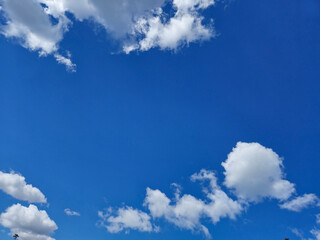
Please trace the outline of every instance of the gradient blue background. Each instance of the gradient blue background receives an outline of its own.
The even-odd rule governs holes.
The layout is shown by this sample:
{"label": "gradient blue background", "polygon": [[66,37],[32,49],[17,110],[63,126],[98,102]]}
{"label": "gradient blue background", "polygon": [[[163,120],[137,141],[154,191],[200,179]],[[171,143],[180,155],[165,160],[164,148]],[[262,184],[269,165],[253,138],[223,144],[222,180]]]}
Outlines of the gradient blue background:
{"label": "gradient blue background", "polygon": [[[160,233],[137,233],[113,235],[95,225],[98,220],[97,211],[110,206],[120,206],[124,203],[141,209],[146,187],[157,188],[172,196],[171,182],[175,182],[183,185],[183,192],[203,196],[199,185],[189,182],[189,176],[203,168],[216,170],[221,183],[224,179],[221,164],[238,141],[257,142],[272,149],[283,157],[288,180],[295,183],[298,193],[320,193],[319,181],[320,137],[320,2],[316,0],[278,0],[260,1],[236,0],[228,2],[218,2],[216,6],[205,12],[206,16],[215,18],[215,27],[219,35],[216,39],[180,49],[177,53],[155,50],[127,55],[110,53],[115,51],[117,43],[104,33],[92,31],[92,23],[76,23],[60,45],[71,51],[77,67],[77,73],[69,73],[51,57],[39,58],[36,53],[31,53],[10,40],[0,37],[0,165],[2,171],[14,170],[23,174],[28,182],[39,188],[47,196],[50,207],[45,209],[59,227],[54,236],[58,240],[111,239],[150,240],[205,239],[202,235],[180,230],[164,222],[159,223],[162,229]],[[296,213],[280,210],[274,200],[253,206],[236,221],[224,219],[215,226],[206,222],[215,240],[231,239],[262,240],[290,238],[297,239],[289,229],[296,227],[308,232],[315,224],[313,212]],[[0,208],[1,212],[17,201],[1,193]],[[81,212],[82,217],[67,217],[63,211],[66,207]],[[1,232],[1,239],[10,239],[5,232]]]}

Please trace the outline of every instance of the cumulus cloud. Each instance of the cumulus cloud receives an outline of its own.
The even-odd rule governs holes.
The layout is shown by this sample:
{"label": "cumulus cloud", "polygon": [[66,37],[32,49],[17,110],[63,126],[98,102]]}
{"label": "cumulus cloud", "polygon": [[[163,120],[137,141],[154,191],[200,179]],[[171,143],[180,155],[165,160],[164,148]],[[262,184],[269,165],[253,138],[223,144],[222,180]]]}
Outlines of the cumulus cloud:
{"label": "cumulus cloud", "polygon": [[113,233],[117,233],[121,231],[131,229],[144,232],[159,231],[158,227],[152,225],[151,218],[155,219],[164,219],[180,228],[203,233],[208,237],[211,236],[207,228],[200,222],[204,219],[210,219],[214,224],[220,221],[221,218],[227,218],[234,219],[242,212],[243,208],[240,203],[232,199],[218,186],[216,177],[212,171],[202,170],[200,172],[191,176],[191,181],[209,181],[209,187],[203,189],[206,195],[206,199],[200,199],[188,194],[180,195],[180,188],[177,184],[173,184],[177,189],[175,193],[175,198],[172,200],[159,190],[155,190],[147,188],[146,193],[146,197],[144,201],[144,205],[149,210],[150,214],[129,207],[119,208],[114,214],[111,208],[105,212],[99,212],[99,215],[102,220],[102,225],[106,227],[109,232]]}
{"label": "cumulus cloud", "polygon": [[44,195],[39,189],[34,187],[31,185],[26,183],[25,179],[26,178],[22,176],[13,172],[9,173],[5,173],[0,171],[0,189],[9,195],[19,200],[27,201],[31,203],[44,203],[48,202]]}
{"label": "cumulus cloud", "polygon": [[12,234],[18,234],[21,240],[55,240],[49,236],[54,232],[54,231],[58,229],[57,225],[54,221],[50,219],[46,211],[40,210],[34,205],[31,204],[29,207],[25,207],[19,204],[17,204],[8,208],[5,212],[0,215],[0,224],[4,227],[9,228]]}
{"label": "cumulus cloud", "polygon": [[[127,206],[119,209],[114,213],[110,208],[106,213],[98,212],[103,224],[107,228],[109,232],[115,233],[132,229],[146,232],[157,231],[160,229],[154,226],[151,222],[163,219],[179,228],[202,233],[210,239],[211,235],[204,222],[209,220],[214,224],[218,223],[223,218],[235,219],[253,203],[257,203],[267,198],[273,198],[280,201],[280,208],[298,212],[310,206],[319,205],[319,198],[314,194],[308,194],[289,200],[295,192],[294,184],[285,179],[283,170],[282,159],[271,149],[265,147],[257,143],[248,143],[238,142],[236,146],[222,164],[225,170],[224,174],[225,178],[224,184],[228,189],[234,193],[237,199],[232,199],[219,185],[215,172],[203,169],[199,172],[192,175],[189,179],[193,182],[201,182],[204,198],[196,197],[190,194],[182,194],[180,185],[173,183],[172,185],[176,190],[172,199],[158,189],[146,188],[146,195],[143,206],[147,208],[149,212],[143,212]],[[320,230],[314,229],[311,233],[320,240]],[[293,228],[292,232],[298,236],[302,236],[302,232]],[[320,221],[320,215],[316,215],[318,224]]]}
{"label": "cumulus cloud", "polygon": [[200,173],[192,175],[191,180],[194,181],[201,180],[199,181],[209,180],[210,184],[209,189],[205,189],[206,195],[206,199],[202,200],[188,194],[181,196],[176,196],[176,200],[172,201],[163,193],[159,190],[153,190],[148,187],[144,205],[147,206],[151,214],[155,218],[163,218],[181,228],[196,231],[202,231],[206,236],[210,237],[210,234],[207,228],[201,223],[201,219],[205,218],[209,218],[214,224],[220,221],[221,218],[229,217],[229,218],[234,219],[240,214],[243,209],[241,205],[236,201],[232,200],[225,192],[221,190],[217,183],[216,177],[213,172],[202,169]]}
{"label": "cumulus cloud", "polygon": [[157,231],[158,228],[151,224],[151,217],[146,213],[139,210],[134,209],[130,207],[126,207],[120,208],[116,211],[115,216],[112,215],[112,209],[110,209],[106,212],[99,211],[98,214],[102,221],[101,224],[111,233],[116,233],[120,232],[124,230],[127,231],[131,229],[133,230],[137,230],[141,232],[148,232]]}
{"label": "cumulus cloud", "polygon": [[228,188],[233,189],[238,198],[243,200],[256,202],[261,200],[264,198],[273,198],[281,200],[287,200],[295,191],[294,184],[284,179],[282,160],[272,149],[267,148],[257,143],[249,143],[239,142],[229,155],[226,161],[221,163],[225,170],[225,181],[224,183]]}
{"label": "cumulus cloud", "polygon": [[100,25],[110,34],[121,43],[119,44],[123,46],[123,51],[128,53],[134,50],[145,51],[155,47],[174,50],[181,46],[194,42],[206,40],[210,39],[214,34],[212,24],[203,24],[204,17],[201,12],[214,4],[214,0],[124,0],[108,0],[104,1],[98,0],[24,0],[22,5],[20,0],[0,0],[1,11],[6,20],[5,24],[1,25],[1,33],[8,38],[14,38],[19,40],[22,46],[32,51],[37,51],[42,56],[52,54],[59,63],[66,65],[67,69],[74,71],[75,67],[70,58],[59,53],[59,45],[63,38],[65,33],[69,30],[72,25],[72,20],[68,17],[67,13],[72,13],[75,19],[78,21],[90,20]]}
{"label": "cumulus cloud", "polygon": [[305,195],[296,198],[290,201],[288,201],[280,205],[280,208],[285,209],[292,211],[299,212],[304,209],[317,204],[319,205],[319,198],[314,194],[303,194]]}
{"label": "cumulus cloud", "polygon": [[208,26],[203,25],[203,18],[199,13],[200,10],[205,9],[214,4],[214,0],[191,0],[185,1],[177,0],[173,0],[173,7],[176,11],[173,17],[166,19],[162,9],[158,9],[150,16],[140,18],[134,26],[133,35],[138,36],[142,36],[140,40],[128,45],[124,45],[124,51],[128,53],[131,51],[136,50],[146,51],[155,47],[159,47],[162,49],[169,49],[173,50],[178,48],[179,46],[193,42],[207,40],[211,38],[214,34],[213,28],[210,25]]}
{"label": "cumulus cloud", "polygon": [[[71,21],[63,14],[58,15],[56,19],[57,23],[53,24],[49,16],[38,0],[25,0],[22,5],[20,0],[0,0],[0,4],[2,5],[2,10],[3,14],[6,19],[6,24],[1,26],[0,31],[5,37],[18,39],[22,46],[32,51],[37,51],[39,55],[43,56],[57,52],[59,47],[58,44],[63,38],[64,32],[66,32]],[[60,58],[55,57],[59,63],[65,64],[69,69],[72,64],[67,61],[63,61],[62,55]]]}
{"label": "cumulus cloud", "polygon": [[80,213],[75,211],[72,211],[72,210],[68,208],[64,210],[65,214],[69,216],[80,216]]}

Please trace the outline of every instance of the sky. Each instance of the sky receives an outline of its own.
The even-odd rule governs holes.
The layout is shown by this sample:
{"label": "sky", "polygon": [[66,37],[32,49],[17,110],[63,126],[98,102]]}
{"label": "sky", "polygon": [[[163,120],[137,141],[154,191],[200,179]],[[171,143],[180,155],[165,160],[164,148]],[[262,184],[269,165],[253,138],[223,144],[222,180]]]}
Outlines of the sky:
{"label": "sky", "polygon": [[261,239],[320,240],[320,140],[320,82],[320,2],[316,0],[251,1],[244,0],[25,0],[0,0],[0,239],[9,240],[16,232],[21,240],[164,240],[186,239],[190,240]]}

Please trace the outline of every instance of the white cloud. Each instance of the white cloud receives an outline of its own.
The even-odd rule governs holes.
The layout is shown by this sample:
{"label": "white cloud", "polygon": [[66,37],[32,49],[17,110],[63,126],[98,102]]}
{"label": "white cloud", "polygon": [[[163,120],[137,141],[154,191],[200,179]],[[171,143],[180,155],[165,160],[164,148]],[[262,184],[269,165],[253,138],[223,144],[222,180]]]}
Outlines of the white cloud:
{"label": "white cloud", "polygon": [[[266,148],[258,143],[247,143],[239,142],[222,164],[225,169],[225,178],[224,185],[234,192],[238,199],[234,201],[219,185],[215,173],[204,169],[197,173],[193,174],[190,178],[193,182],[200,181],[204,184],[202,188],[205,198],[199,198],[189,194],[181,195],[181,186],[175,183],[171,185],[176,189],[172,200],[164,193],[157,189],[147,188],[144,202],[144,206],[148,209],[149,213],[142,212],[128,207],[120,208],[114,217],[110,209],[106,214],[100,212],[100,216],[106,224],[104,225],[111,232],[115,233],[123,230],[134,229],[141,231],[159,230],[152,226],[152,220],[154,221],[163,219],[172,224],[182,229],[190,230],[193,232],[201,232],[208,237],[212,237],[204,222],[209,219],[214,225],[224,218],[234,219],[249,207],[251,202],[258,202],[268,198],[274,198],[280,200],[280,207],[295,211],[300,211],[305,208],[319,203],[317,196],[313,194],[306,194],[289,201],[289,199],[295,191],[294,184],[286,180],[283,172],[282,159],[271,149]],[[320,235],[319,230],[313,230],[313,234],[319,238]],[[291,229],[297,236],[302,233],[296,229]],[[320,217],[320,213],[317,217],[318,224]]]}
{"label": "white cloud", "polygon": [[45,56],[49,54],[56,54],[55,58],[56,58],[58,62],[66,65],[68,69],[74,69],[74,66],[71,62],[71,60],[64,57],[57,53],[59,48],[58,44],[63,38],[64,33],[67,31],[70,21],[64,14],[57,15],[56,18],[57,23],[53,24],[50,19],[50,16],[40,4],[41,1],[33,0],[24,0],[22,5],[20,0],[0,0],[0,4],[2,4],[2,10],[6,19],[6,24],[1,26],[0,30],[2,34],[8,38],[17,38],[22,46],[32,51],[37,51],[41,56]]}
{"label": "white cloud", "polygon": [[57,225],[54,221],[50,219],[46,211],[40,210],[34,205],[30,205],[29,207],[25,207],[19,204],[17,204],[8,208],[5,212],[0,215],[0,224],[5,227],[10,229],[11,234],[18,234],[21,240],[55,240],[49,236],[54,232],[54,231],[58,229]]}
{"label": "white cloud", "polygon": [[118,209],[114,215],[111,207],[105,212],[99,212],[100,222],[110,233],[117,233],[121,231],[127,231],[131,229],[143,232],[159,231],[159,227],[153,225],[151,217],[154,219],[164,219],[180,228],[203,233],[208,237],[211,237],[208,229],[200,222],[204,219],[210,219],[214,224],[220,221],[221,218],[226,218],[235,219],[243,210],[242,206],[237,202],[228,197],[226,193],[219,188],[215,175],[212,171],[201,170],[200,173],[192,175],[191,180],[194,181],[204,181],[209,180],[210,184],[208,189],[204,189],[206,194],[206,199],[199,199],[191,195],[187,194],[180,196],[180,186],[176,184],[172,184],[176,188],[175,197],[172,201],[163,193],[159,190],[154,190],[147,188],[146,193],[146,197],[143,205],[148,208],[150,214],[132,208],[127,206]]}
{"label": "white cloud", "polygon": [[293,229],[290,229],[292,233],[296,235],[299,239],[303,240],[304,239],[302,231],[296,228],[291,228]]}
{"label": "white cloud", "polygon": [[318,229],[314,229],[310,231],[312,235],[315,235],[313,236],[317,239],[315,240],[320,240],[320,230]]}
{"label": "white cloud", "polygon": [[316,216],[316,220],[317,224],[320,224],[320,214],[317,214]]}
{"label": "white cloud", "polygon": [[80,213],[75,211],[72,211],[72,210],[68,208],[64,210],[65,214],[69,216],[80,216]]}
{"label": "white cloud", "polygon": [[72,63],[71,59],[63,56],[60,54],[56,53],[55,55],[54,53],[54,56],[58,63],[63,64],[66,66],[67,70],[72,71],[70,72],[75,72],[76,70],[76,65]]}
{"label": "white cloud", "polygon": [[201,222],[201,218],[210,218],[214,224],[220,221],[221,218],[227,217],[234,219],[243,209],[241,205],[237,202],[228,197],[226,193],[217,185],[216,178],[213,172],[203,170],[198,174],[192,175],[191,180],[195,181],[198,180],[210,180],[210,189],[205,190],[207,199],[203,200],[190,195],[186,194],[181,197],[176,195],[176,198],[173,203],[165,194],[158,190],[153,190],[147,187],[147,194],[144,205],[147,206],[151,214],[155,218],[163,218],[181,228],[196,231],[202,231],[207,236],[211,236],[208,230]]}
{"label": "white cloud", "polygon": [[158,228],[153,226],[150,222],[151,218],[148,214],[130,207],[123,208],[119,208],[116,213],[116,216],[112,216],[112,209],[110,209],[105,213],[100,211],[98,214],[102,221],[102,225],[111,233],[117,233],[125,230],[127,231],[131,229],[133,230],[137,230],[141,232],[148,232],[157,231]]}
{"label": "white cloud", "polygon": [[266,197],[269,198],[275,198],[281,200],[287,200],[295,191],[294,184],[284,179],[284,174],[282,170],[282,160],[272,149],[266,148],[258,143],[247,143],[239,142],[229,155],[226,161],[221,164],[225,169],[225,180],[224,184],[229,188],[233,189],[235,194],[241,199],[248,201],[253,201],[255,202],[261,200]]}
{"label": "white cloud", "polygon": [[9,173],[5,173],[0,171],[0,189],[6,193],[17,199],[30,202],[31,203],[46,203],[47,201],[45,197],[38,188],[36,188],[29,184],[27,184],[24,177],[20,175],[13,172]]}
{"label": "white cloud", "polygon": [[296,198],[290,201],[284,203],[280,205],[280,208],[286,209],[292,211],[299,212],[304,209],[314,205],[319,204],[319,198],[314,194],[303,194],[305,195]]}
{"label": "white cloud", "polygon": [[133,50],[137,50],[146,51],[155,47],[159,47],[162,49],[169,49],[174,50],[183,45],[198,41],[209,40],[214,34],[212,26],[205,26],[202,24],[203,18],[199,13],[200,9],[204,9],[214,4],[214,0],[191,0],[185,1],[177,0],[173,0],[173,6],[176,11],[173,17],[166,19],[161,8],[154,12],[154,14],[146,17],[140,18],[134,27],[134,35],[141,36],[141,40],[124,46],[124,51],[128,53]]}
{"label": "white cloud", "polygon": [[58,48],[57,44],[62,40],[64,31],[67,30],[67,26],[70,21],[65,17],[63,15],[59,16],[58,23],[54,25],[51,23],[50,19],[38,1],[34,0],[25,0],[23,4],[18,0],[1,0],[7,21],[6,25],[2,26],[1,31],[6,37],[13,37],[18,38],[23,46],[33,51],[39,51],[41,55],[49,54],[55,52]]}
{"label": "white cloud", "polygon": [[206,40],[210,39],[214,34],[212,24],[204,25],[203,20],[202,11],[206,9],[214,4],[214,0],[125,0],[108,0],[104,1],[98,0],[24,0],[22,5],[20,0],[0,0],[2,7],[2,12],[7,22],[1,26],[1,33],[8,38],[14,38],[19,40],[22,46],[32,51],[37,51],[41,55],[45,55],[52,54],[58,62],[66,65],[67,69],[72,71],[75,70],[75,66],[69,57],[62,56],[59,52],[59,43],[63,40],[65,32],[68,31],[72,24],[66,13],[72,13],[77,21],[91,20],[104,27],[103,28],[123,45],[123,51],[128,53],[134,50],[145,51],[155,47],[174,50],[181,46],[194,42]]}

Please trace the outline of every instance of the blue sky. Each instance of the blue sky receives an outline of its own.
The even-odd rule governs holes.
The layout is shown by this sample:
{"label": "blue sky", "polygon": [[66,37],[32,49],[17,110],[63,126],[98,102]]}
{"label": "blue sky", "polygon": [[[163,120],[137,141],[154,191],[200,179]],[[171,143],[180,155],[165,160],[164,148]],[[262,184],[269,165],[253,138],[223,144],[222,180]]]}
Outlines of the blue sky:
{"label": "blue sky", "polygon": [[[17,0],[0,0],[1,11],[0,62],[0,193],[0,239],[11,239],[12,233],[19,232],[22,240],[122,239],[126,240],[195,239],[285,239],[320,240],[320,225],[316,222],[319,209],[320,108],[319,85],[320,67],[320,2],[316,0],[253,1],[243,0],[224,1],[190,0],[191,7],[184,1],[138,1],[123,10],[118,1],[108,0],[100,7],[96,0],[87,1],[99,10],[94,11],[82,1],[76,6],[72,1],[26,0],[25,6]],[[183,25],[186,16],[195,21],[191,28],[180,34],[181,26],[176,28],[169,24],[181,21]],[[146,21],[144,31],[138,33],[137,23],[142,19]],[[151,30],[158,31],[155,38],[150,38]],[[156,18],[160,19],[156,28],[151,24]],[[81,216],[69,216],[71,211],[77,211]],[[127,46],[133,47],[130,53],[125,52]],[[193,200],[188,204],[184,201],[187,197]],[[170,204],[160,205],[169,198]],[[58,9],[60,2],[66,9]],[[227,206],[215,204],[228,202]],[[65,209],[70,209],[68,216]]]}

